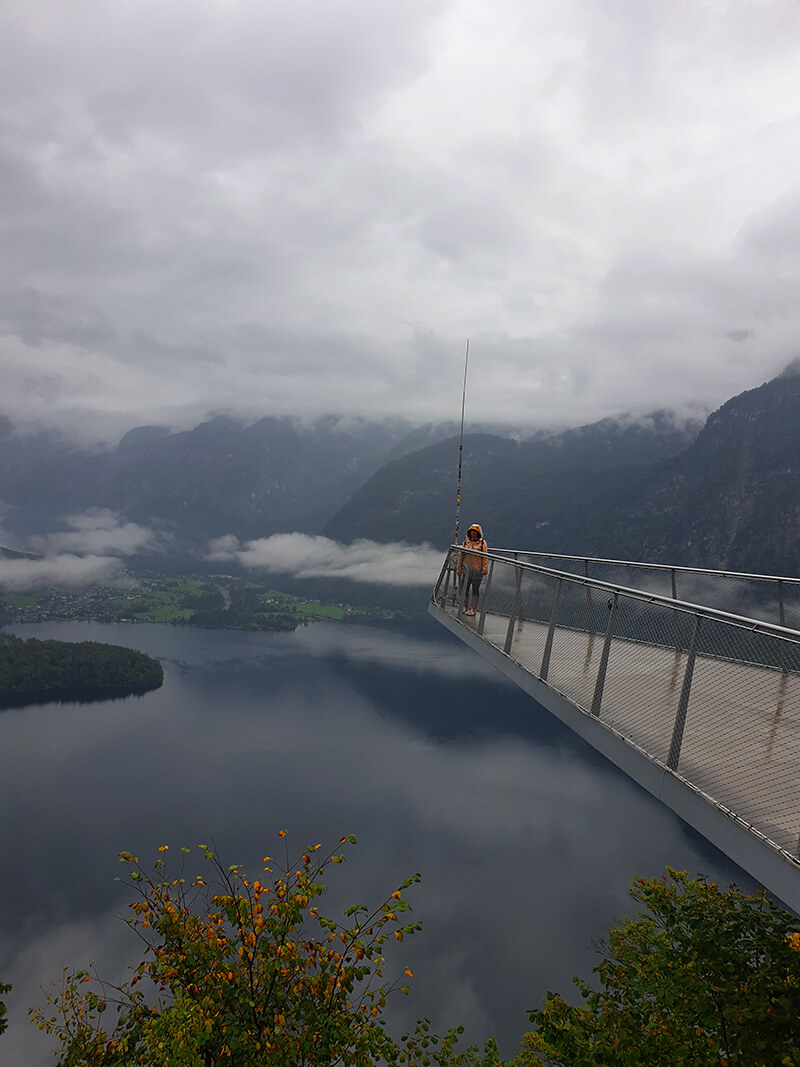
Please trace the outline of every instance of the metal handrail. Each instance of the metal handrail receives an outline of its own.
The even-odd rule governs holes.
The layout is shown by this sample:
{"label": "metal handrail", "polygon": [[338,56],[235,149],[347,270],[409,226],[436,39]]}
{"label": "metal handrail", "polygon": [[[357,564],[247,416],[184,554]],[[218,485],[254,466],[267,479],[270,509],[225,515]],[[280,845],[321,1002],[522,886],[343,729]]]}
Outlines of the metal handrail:
{"label": "metal handrail", "polygon": [[[505,550],[492,550],[485,553],[454,544],[449,549],[440,575],[432,595],[434,600],[450,563],[451,555],[456,550],[509,564],[536,573],[541,573],[582,585],[600,589],[612,593],[621,593],[640,602],[660,604],[695,616],[700,615],[758,632],[764,633],[800,644],[800,631],[791,628],[697,604],[604,581],[531,563],[499,554]],[[582,559],[582,557],[550,557],[546,558],[573,558]],[[721,572],[708,571],[704,573],[717,574]]]}
{"label": "metal handrail", "polygon": [[575,562],[613,566],[630,567],[667,572],[698,574],[717,577],[743,579],[770,582],[781,582],[800,586],[800,577],[794,577],[778,575],[770,575],[677,565],[653,563],[641,561],[616,560],[598,557],[576,556],[565,554],[537,552],[525,550],[494,548],[492,552],[503,556],[503,558],[525,556],[556,560],[567,560]]}

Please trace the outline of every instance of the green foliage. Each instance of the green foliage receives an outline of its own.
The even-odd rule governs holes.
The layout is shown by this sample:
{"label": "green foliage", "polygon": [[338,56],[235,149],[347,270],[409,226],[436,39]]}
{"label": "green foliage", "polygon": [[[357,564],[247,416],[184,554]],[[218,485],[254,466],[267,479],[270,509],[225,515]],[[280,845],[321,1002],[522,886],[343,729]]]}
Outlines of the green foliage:
{"label": "green foliage", "polygon": [[122,617],[151,622],[185,622],[193,618],[196,611],[222,604],[222,597],[217,589],[197,579],[161,577],[157,580],[150,580],[140,585],[135,597],[121,597],[112,602],[113,609]]}
{"label": "green foliage", "polygon": [[[7,1029],[7,1011],[5,1003],[0,999],[0,1035]],[[0,982],[0,994],[5,994],[9,992],[13,986]]]}
{"label": "green foliage", "polygon": [[[410,906],[403,894],[420,876],[409,877],[377,907],[355,906],[346,909],[344,924],[323,916],[316,905],[325,888],[320,879],[326,867],[344,862],[342,851],[320,857],[320,845],[312,846],[293,862],[264,858],[267,881],[248,878],[239,864],[225,866],[204,844],[199,847],[208,870],[206,876],[187,876],[190,849],[184,849],[171,876],[162,857],[147,871],[131,853],[121,853],[135,897],[129,921],[145,944],[145,957],[126,984],[114,985],[85,970],[64,971],[60,984],[46,994],[47,1008],[31,1012],[39,1027],[61,1040],[61,1067],[145,1067],[205,1067],[209,1064],[279,1066],[294,1064],[407,1064],[413,1067],[493,1067],[500,1064],[492,1041],[481,1056],[476,1048],[456,1052],[460,1031],[452,1030],[440,1040],[422,1019],[415,1032],[396,1042],[386,1033],[382,1013],[391,992],[406,991],[409,968],[387,981],[386,948],[418,931],[420,923],[406,921]],[[352,835],[341,839],[340,846],[356,843]]]}
{"label": "green foliage", "polygon": [[217,591],[216,598],[205,599],[197,608],[190,621],[192,625],[204,627],[250,630],[289,631],[296,629],[298,620],[291,615],[289,608],[285,604],[268,611],[265,607],[260,589],[249,585],[234,583],[229,590],[230,602],[226,610],[222,597]]}
{"label": "green foliage", "polygon": [[163,684],[163,669],[158,661],[138,651],[98,642],[72,643],[31,638],[26,641],[6,634],[0,645],[0,699],[21,694],[93,689],[142,692]]}
{"label": "green foliage", "polygon": [[2,598],[5,605],[13,607],[29,607],[36,604],[36,596],[25,594],[14,594],[4,593]]}
{"label": "green foliage", "polygon": [[574,1067],[628,1067],[645,1064],[715,1065],[719,1067],[775,1067],[800,1063],[800,926],[791,914],[775,905],[765,893],[747,897],[734,887],[725,892],[703,878],[690,880],[687,873],[666,868],[670,878],[634,880],[631,896],[646,909],[637,919],[624,918],[599,948],[604,958],[595,970],[601,986],[599,992],[580,979],[574,979],[585,1003],[571,1006],[558,994],[548,993],[544,1007],[529,1014],[537,1030],[526,1036],[523,1050],[515,1062],[519,1066],[544,1063]]}
{"label": "green foliage", "polygon": [[456,1047],[464,1031],[464,1026],[450,1028],[442,1038],[435,1034],[430,1033],[430,1019],[425,1018],[418,1020],[413,1034],[402,1036],[403,1049],[399,1054],[397,1062],[428,1067],[435,1064],[439,1067],[504,1067],[500,1059],[494,1038],[488,1039],[482,1050],[476,1045],[472,1045],[462,1051],[458,1051]]}

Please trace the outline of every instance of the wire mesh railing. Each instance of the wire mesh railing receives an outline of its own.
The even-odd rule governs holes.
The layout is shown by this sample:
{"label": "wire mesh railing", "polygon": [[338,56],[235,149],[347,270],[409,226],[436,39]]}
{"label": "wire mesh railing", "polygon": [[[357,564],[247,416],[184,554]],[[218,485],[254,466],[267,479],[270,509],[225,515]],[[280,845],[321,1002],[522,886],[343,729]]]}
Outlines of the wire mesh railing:
{"label": "wire mesh railing", "polygon": [[658,564],[500,549],[492,551],[496,555],[513,558],[608,583],[651,592],[667,597],[782,626],[800,630],[800,578],[753,574]]}
{"label": "wire mesh railing", "polygon": [[[438,606],[586,713],[599,720],[795,860],[800,836],[800,632],[761,618],[672,597],[678,570],[682,589],[724,591],[729,580],[734,590],[769,589],[769,577],[722,575],[714,587],[714,572],[637,565],[614,561],[574,560],[573,570],[557,570],[532,561],[530,553],[489,552],[476,616],[464,615],[470,559],[451,547],[432,596]],[[576,572],[588,561],[600,574],[636,577],[636,567],[650,578],[642,589]],[[799,593],[791,579],[770,579],[774,583],[785,582],[783,608]],[[728,599],[740,606],[748,601],[738,592]],[[761,606],[767,606],[771,593],[762,595]]]}

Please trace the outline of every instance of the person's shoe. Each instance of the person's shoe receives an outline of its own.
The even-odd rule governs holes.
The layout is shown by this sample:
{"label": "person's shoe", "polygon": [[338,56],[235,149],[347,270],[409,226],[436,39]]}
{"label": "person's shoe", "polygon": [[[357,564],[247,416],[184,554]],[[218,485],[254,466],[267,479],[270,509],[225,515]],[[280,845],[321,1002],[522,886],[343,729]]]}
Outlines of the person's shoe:
{"label": "person's shoe", "polygon": [[474,609],[472,609],[466,613],[471,616],[475,616],[476,613]]}
{"label": "person's shoe", "polygon": [[467,614],[469,614],[468,610],[466,606],[465,605],[462,609],[462,613]]}

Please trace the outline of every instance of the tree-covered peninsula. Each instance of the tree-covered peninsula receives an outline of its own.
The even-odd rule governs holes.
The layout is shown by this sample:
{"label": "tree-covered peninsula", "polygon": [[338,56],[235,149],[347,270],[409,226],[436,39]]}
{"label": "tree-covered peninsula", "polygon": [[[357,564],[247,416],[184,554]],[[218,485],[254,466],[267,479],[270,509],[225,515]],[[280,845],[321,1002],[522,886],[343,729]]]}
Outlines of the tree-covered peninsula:
{"label": "tree-covered peninsula", "polygon": [[91,641],[76,643],[31,638],[24,640],[11,635],[0,635],[0,705],[10,706],[29,699],[42,698],[50,699],[140,694],[160,686],[163,681],[163,670],[158,660],[133,649]]}

